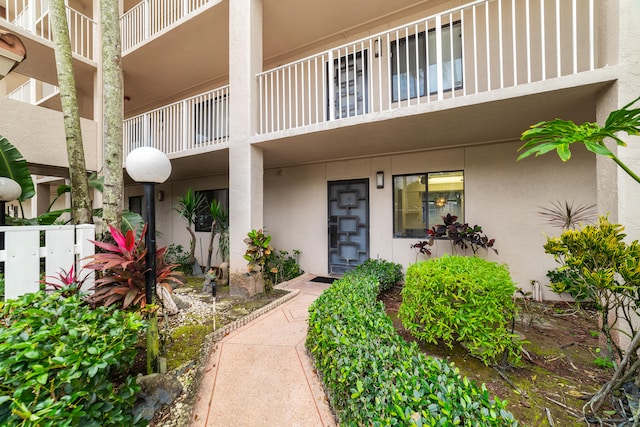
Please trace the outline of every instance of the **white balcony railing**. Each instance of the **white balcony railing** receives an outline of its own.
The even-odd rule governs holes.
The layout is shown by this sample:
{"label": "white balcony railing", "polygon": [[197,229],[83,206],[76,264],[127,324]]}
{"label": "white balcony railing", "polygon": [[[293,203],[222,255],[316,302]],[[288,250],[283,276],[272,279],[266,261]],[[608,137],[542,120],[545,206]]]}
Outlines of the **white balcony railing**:
{"label": "white balcony railing", "polygon": [[594,0],[480,0],[300,60],[259,74],[260,106],[260,134],[275,132],[329,121],[474,94],[570,75],[595,69],[594,16]]}
{"label": "white balcony railing", "polygon": [[27,81],[7,95],[8,98],[34,105],[37,105],[55,95],[59,93],[59,89],[57,86],[42,82],[32,78]]}
{"label": "white balcony railing", "polygon": [[122,53],[124,53],[151,37],[177,23],[182,19],[215,0],[144,0],[125,13],[120,19],[121,27]]}
{"label": "white balcony railing", "polygon": [[[5,5],[5,19],[10,22],[46,40],[53,41],[52,31],[49,16],[49,5],[48,0],[6,0]],[[72,52],[90,60],[94,59],[93,45],[94,37],[95,25],[94,21],[90,18],[67,6],[67,16]]]}
{"label": "white balcony railing", "polygon": [[151,111],[125,120],[124,125],[124,151],[125,155],[134,149],[143,146],[151,146],[160,150],[167,154],[182,152],[219,145],[228,141],[229,133],[229,87],[225,86]]}

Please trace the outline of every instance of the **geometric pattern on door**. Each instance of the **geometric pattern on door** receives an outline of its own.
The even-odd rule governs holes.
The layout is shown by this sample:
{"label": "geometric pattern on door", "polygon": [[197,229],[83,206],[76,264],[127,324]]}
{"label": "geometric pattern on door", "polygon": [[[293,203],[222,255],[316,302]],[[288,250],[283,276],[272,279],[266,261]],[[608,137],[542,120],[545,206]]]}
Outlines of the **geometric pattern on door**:
{"label": "geometric pattern on door", "polygon": [[329,239],[328,267],[329,274],[340,275],[362,263],[369,258],[369,202],[368,198],[369,180],[365,179],[343,181],[333,181],[328,183],[328,229]]}

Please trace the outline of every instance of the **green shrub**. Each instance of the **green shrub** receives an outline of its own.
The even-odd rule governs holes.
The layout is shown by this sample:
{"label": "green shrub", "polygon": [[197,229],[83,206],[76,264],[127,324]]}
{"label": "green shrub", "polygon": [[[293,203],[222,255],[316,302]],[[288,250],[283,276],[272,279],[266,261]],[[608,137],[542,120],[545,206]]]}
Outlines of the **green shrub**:
{"label": "green shrub", "polygon": [[625,350],[615,338],[615,333],[623,333],[631,338],[640,332],[636,317],[640,315],[640,255],[640,242],[636,240],[629,242],[621,224],[613,224],[605,217],[600,217],[597,224],[588,225],[579,230],[565,230],[560,237],[549,238],[544,246],[545,252],[552,255],[561,266],[558,270],[567,274],[573,274],[573,280],[569,282],[564,290],[572,295],[583,294],[593,300],[601,315],[601,328],[617,359],[622,359],[626,351],[635,351],[631,349]]}
{"label": "green shrub", "polygon": [[380,293],[390,289],[403,279],[402,265],[381,259],[369,259],[355,269],[357,274],[371,275],[379,284],[380,289],[379,290]]}
{"label": "green shrub", "polygon": [[461,377],[457,369],[441,360],[424,356],[414,343],[407,343],[398,335],[381,302],[377,300],[378,284],[375,277],[351,272],[336,282],[310,306],[309,329],[306,343],[341,425],[385,426],[390,425],[445,426],[453,425],[476,426],[517,426],[513,416],[505,410],[505,402],[491,398],[486,388]]}
{"label": "green shrub", "polygon": [[279,283],[290,280],[304,273],[298,262],[301,251],[294,248],[292,256],[289,252],[281,250],[272,250],[270,254],[267,257],[263,274],[265,282],[269,288],[272,288]]}
{"label": "green shrub", "polygon": [[93,310],[76,295],[65,297],[59,292],[28,294],[0,305],[0,426],[116,426],[145,424],[130,415],[138,388],[133,377],[127,377],[118,387],[113,380],[133,364],[136,353],[135,345],[144,324],[139,315],[102,307]]}
{"label": "green shrub", "polygon": [[546,275],[550,281],[549,288],[554,292],[560,295],[560,294],[567,293],[578,302],[592,301],[594,300],[594,296],[590,289],[580,281],[579,273],[575,270],[571,269],[554,269],[548,271]]}
{"label": "green shrub", "polygon": [[412,335],[421,340],[434,343],[441,341],[450,347],[454,341],[461,342],[469,349],[470,353],[480,358],[487,364],[494,362],[505,353],[514,358],[519,359],[522,344],[509,329],[515,310],[515,304],[513,297],[516,288],[506,267],[476,257],[444,256],[437,259],[418,263],[410,266],[407,272],[405,285],[402,291],[402,303],[399,310],[399,316],[404,326]]}
{"label": "green shrub", "polygon": [[181,272],[186,275],[192,273],[193,265],[189,261],[189,254],[185,251],[183,246],[178,244],[170,244],[167,248],[165,255],[165,264],[178,264],[177,270]]}

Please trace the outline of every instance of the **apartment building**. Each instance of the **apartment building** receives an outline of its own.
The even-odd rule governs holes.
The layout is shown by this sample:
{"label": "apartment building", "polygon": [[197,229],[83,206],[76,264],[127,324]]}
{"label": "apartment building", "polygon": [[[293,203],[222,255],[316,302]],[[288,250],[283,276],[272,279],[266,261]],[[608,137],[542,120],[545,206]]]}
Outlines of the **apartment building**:
{"label": "apartment building", "polygon": [[[598,212],[626,226],[629,237],[640,238],[640,188],[607,159],[598,158],[577,146],[569,163],[562,163],[554,154],[516,162],[520,134],[535,122],[557,118],[604,122],[610,111],[622,107],[640,94],[638,64],[640,5],[635,0],[322,0],[123,0],[121,22],[125,99],[125,154],[140,146],[153,146],[168,154],[174,171],[167,182],[157,187],[158,244],[189,243],[184,222],[173,209],[188,187],[224,202],[230,213],[231,271],[245,271],[243,238],[250,229],[265,228],[277,249],[303,251],[299,262],[308,273],[339,275],[371,256],[408,264],[422,258],[410,247],[449,212],[472,225],[480,224],[500,253],[478,254],[507,265],[519,286],[529,291],[533,280],[546,284],[545,272],[556,264],[542,249],[547,236],[561,232],[543,221],[536,212],[555,201],[597,205]],[[46,0],[0,0],[0,27],[19,35],[27,47],[28,59],[0,83],[1,133],[20,149],[39,176],[65,177],[66,158]],[[102,163],[99,0],[68,0],[68,12],[88,169],[100,171]],[[618,150],[621,159],[640,167],[640,149],[635,138],[628,137],[629,146]],[[142,206],[142,188],[129,180],[125,189],[128,207],[135,210]],[[207,253],[206,217],[197,226],[197,258]],[[42,208],[53,179],[40,182],[33,213]],[[451,250],[446,242],[438,242],[433,251],[436,256]]]}

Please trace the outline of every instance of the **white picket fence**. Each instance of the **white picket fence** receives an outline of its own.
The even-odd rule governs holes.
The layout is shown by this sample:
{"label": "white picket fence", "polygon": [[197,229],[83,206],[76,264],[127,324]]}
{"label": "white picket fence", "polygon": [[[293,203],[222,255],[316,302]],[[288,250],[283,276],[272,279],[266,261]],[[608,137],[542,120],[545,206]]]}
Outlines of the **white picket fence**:
{"label": "white picket fence", "polygon": [[[78,278],[86,278],[81,289],[88,290],[93,287],[94,279],[94,271],[81,268],[88,262],[83,259],[95,253],[95,246],[89,241],[95,239],[95,226],[88,224],[73,226],[74,225],[57,226],[0,226],[0,233],[4,233],[5,249],[0,251],[0,261],[4,261],[5,300],[16,298],[24,294],[40,291],[41,274],[45,275],[47,281],[56,282],[52,277],[57,277],[63,268],[67,272],[74,265]],[[40,268],[44,259],[44,271]]]}

